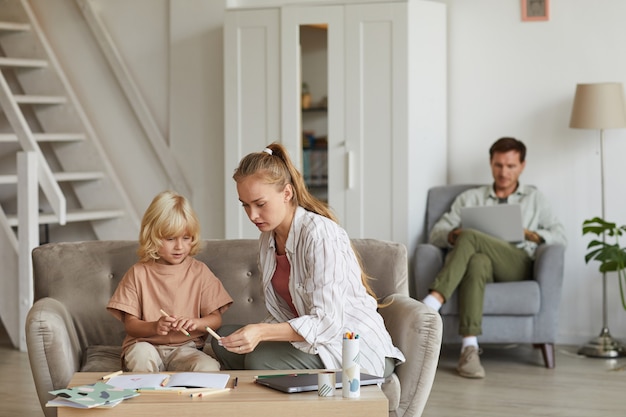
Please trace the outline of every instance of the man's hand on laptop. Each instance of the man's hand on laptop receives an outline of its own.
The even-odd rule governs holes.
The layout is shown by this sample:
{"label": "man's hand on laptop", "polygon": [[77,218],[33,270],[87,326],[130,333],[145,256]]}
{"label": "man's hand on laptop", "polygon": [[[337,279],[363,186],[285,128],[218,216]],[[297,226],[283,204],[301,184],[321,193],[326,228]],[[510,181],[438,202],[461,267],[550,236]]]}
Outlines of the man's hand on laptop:
{"label": "man's hand on laptop", "polygon": [[524,229],[524,235],[526,240],[539,244],[543,242],[543,240],[539,234],[535,232],[531,231],[527,229]]}
{"label": "man's hand on laptop", "polygon": [[450,244],[450,245],[454,246],[457,239],[462,230],[461,228],[456,228],[449,232],[448,237],[448,241]]}

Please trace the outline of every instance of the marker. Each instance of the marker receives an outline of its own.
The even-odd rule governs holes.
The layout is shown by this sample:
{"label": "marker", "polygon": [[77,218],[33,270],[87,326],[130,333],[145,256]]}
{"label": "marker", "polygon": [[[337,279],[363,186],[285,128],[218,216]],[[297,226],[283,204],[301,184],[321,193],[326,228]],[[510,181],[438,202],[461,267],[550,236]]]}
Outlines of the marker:
{"label": "marker", "polygon": [[233,385],[233,388],[237,388],[238,382],[238,377],[235,377]]}
{"label": "marker", "polygon": [[144,394],[179,394],[183,393],[184,390],[176,387],[146,387],[144,388],[140,388],[136,390],[138,392]]}
{"label": "marker", "polygon": [[212,329],[208,326],[205,326],[207,327],[205,328],[210,335],[211,333],[211,336],[218,340],[221,340],[221,336],[220,336]]}
{"label": "marker", "polygon": [[[180,331],[188,337],[190,337],[191,336],[189,332],[184,329],[181,328]],[[166,313],[163,309],[160,309],[160,313],[163,315],[167,317],[171,317],[170,315]]]}

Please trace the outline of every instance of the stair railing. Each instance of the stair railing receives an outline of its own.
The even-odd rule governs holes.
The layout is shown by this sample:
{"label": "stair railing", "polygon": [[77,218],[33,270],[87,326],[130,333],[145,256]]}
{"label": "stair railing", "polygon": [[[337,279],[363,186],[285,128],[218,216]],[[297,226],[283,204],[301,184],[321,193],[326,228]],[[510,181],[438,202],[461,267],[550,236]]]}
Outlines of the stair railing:
{"label": "stair railing", "polygon": [[34,152],[18,152],[17,157],[18,183],[18,242],[19,247],[18,276],[18,295],[19,305],[18,309],[19,325],[19,339],[18,343],[20,350],[26,351],[25,323],[27,315],[34,301],[33,268],[31,254],[34,248],[39,245],[39,222],[38,179],[40,170],[39,163],[40,157]]}
{"label": "stair railing", "polygon": [[33,152],[37,155],[38,163],[38,181],[53,211],[57,217],[60,225],[66,225],[66,199],[51,170],[38,144],[35,139],[29,126],[2,72],[0,70],[0,107],[2,108],[9,123],[16,134],[18,142],[22,150],[26,152]]}

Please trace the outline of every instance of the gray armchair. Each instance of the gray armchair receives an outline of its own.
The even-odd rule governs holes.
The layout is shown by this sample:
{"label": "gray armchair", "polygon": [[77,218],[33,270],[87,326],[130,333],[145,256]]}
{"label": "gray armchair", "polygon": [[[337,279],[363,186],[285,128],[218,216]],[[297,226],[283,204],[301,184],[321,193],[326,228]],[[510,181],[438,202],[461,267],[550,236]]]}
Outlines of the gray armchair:
{"label": "gray armchair", "polygon": [[[529,343],[541,349],[546,368],[555,367],[554,348],[558,327],[558,315],[563,277],[564,255],[565,246],[542,244],[537,249],[532,280],[517,282],[487,284],[484,297],[483,334],[479,337],[480,343]],[[427,295],[429,286],[443,265],[445,255],[445,251],[431,244],[419,244],[416,249],[413,264],[414,285],[412,289],[416,298],[420,300]],[[429,190],[427,201],[426,222],[427,236],[439,218],[447,211],[458,194],[477,185],[465,184],[434,187]],[[444,305],[440,311],[444,323],[443,343],[451,343],[460,342],[457,297],[455,293]]]}

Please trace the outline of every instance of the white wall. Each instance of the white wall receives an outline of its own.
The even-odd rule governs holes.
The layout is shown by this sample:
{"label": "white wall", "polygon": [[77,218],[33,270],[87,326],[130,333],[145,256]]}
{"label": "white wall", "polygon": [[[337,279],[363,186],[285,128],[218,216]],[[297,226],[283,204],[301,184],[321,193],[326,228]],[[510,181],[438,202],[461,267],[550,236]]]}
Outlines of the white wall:
{"label": "white wall", "polygon": [[[582,221],[601,214],[599,139],[599,131],[570,129],[568,125],[576,83],[612,81],[626,82],[625,24],[626,4],[623,0],[551,0],[551,19],[546,22],[521,22],[519,1],[485,0],[447,0],[449,37],[449,183],[489,182],[488,147],[500,136],[511,135],[524,141],[528,147],[527,166],[521,180],[537,185],[550,199],[554,209],[565,225],[569,241],[567,249],[559,342],[580,344],[597,335],[602,327],[601,279],[596,264],[585,265],[584,258],[588,237],[581,234]],[[606,131],[606,217],[621,224],[626,224],[626,198],[620,186],[626,172],[622,157],[626,152],[626,129]],[[608,280],[609,296],[608,323],[613,336],[626,341],[626,312],[621,307],[616,276]]]}
{"label": "white wall", "polygon": [[[145,100],[151,113],[173,153],[191,190],[190,199],[199,216],[204,238],[219,238],[224,236],[223,183],[223,50],[222,33],[224,2],[217,0],[91,0]],[[142,213],[156,194],[163,189],[174,188],[169,182],[165,171],[158,161],[146,136],[83,18],[76,0],[30,0],[52,45],[119,176],[123,181],[138,212]],[[68,239],[67,234],[57,233],[50,238]]]}
{"label": "white wall", "polygon": [[[559,343],[582,344],[601,330],[601,280],[596,266],[583,263],[587,238],[581,236],[581,221],[600,214],[600,187],[599,132],[567,128],[575,86],[578,82],[626,81],[625,24],[626,2],[622,0],[552,0],[550,22],[520,22],[520,0],[440,0],[448,5],[449,49],[449,183],[490,181],[487,149],[499,136],[512,135],[524,141],[529,149],[527,166],[522,180],[538,185],[551,199],[553,207],[566,226],[568,241]],[[217,0],[113,0],[98,0],[97,5],[140,84],[193,189],[193,203],[201,218],[204,238],[223,238],[224,199],[222,67],[223,63],[222,30],[224,2]],[[88,44],[94,44],[76,16],[66,14],[64,8],[75,9],[74,0],[54,0],[54,7],[41,0],[33,0],[47,13],[45,19],[57,24],[48,26],[66,46],[62,54],[79,94],[83,94],[107,149],[134,196],[139,212],[145,208],[156,191],[167,186],[161,170],[144,154],[147,146],[138,126],[124,115],[130,111],[124,100],[111,89],[115,86],[103,60]],[[626,223],[626,198],[619,185],[626,172],[620,157],[626,152],[626,129],[606,131],[607,217],[621,224]],[[626,312],[619,306],[617,280],[609,278],[609,326],[614,336],[626,341]]]}

